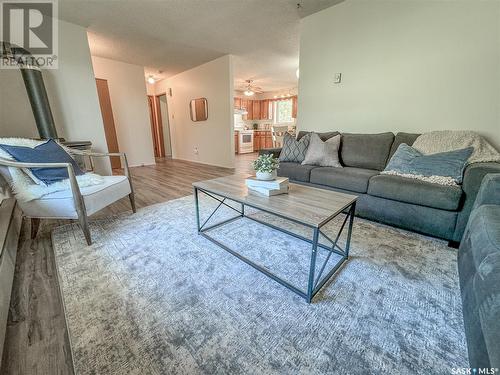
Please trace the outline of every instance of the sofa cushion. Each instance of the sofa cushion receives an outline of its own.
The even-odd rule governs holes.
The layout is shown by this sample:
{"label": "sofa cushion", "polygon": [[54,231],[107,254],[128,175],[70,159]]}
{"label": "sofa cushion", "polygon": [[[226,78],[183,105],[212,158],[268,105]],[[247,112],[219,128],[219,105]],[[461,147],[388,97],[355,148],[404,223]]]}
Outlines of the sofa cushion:
{"label": "sofa cushion", "polygon": [[390,149],[394,139],[394,134],[389,132],[385,133],[375,134],[358,134],[344,133],[342,134],[341,157],[345,166],[379,170],[380,171],[384,169],[389,156]]}
{"label": "sofa cushion", "polygon": [[396,134],[393,142],[391,148],[388,160],[389,160],[396,151],[399,146],[400,145],[404,143],[410,146],[412,146],[413,143],[420,134],[414,133],[408,133],[400,132]]}
{"label": "sofa cushion", "polygon": [[[128,178],[122,175],[116,175],[112,176],[102,176],[103,180],[102,184],[83,187],[79,188],[85,203],[86,211],[89,216],[102,209],[121,198],[127,196],[131,191],[130,184]],[[18,201],[19,206],[25,215],[29,217],[60,218],[77,218],[78,216],[75,206],[72,191],[69,189],[48,194],[39,199],[32,200],[27,202],[22,201]]]}
{"label": "sofa cushion", "polygon": [[279,176],[283,177],[287,177],[292,180],[304,182],[309,182],[311,170],[318,167],[311,165],[301,165],[300,163],[288,162],[280,162],[280,164],[277,172]]}
{"label": "sofa cushion", "polygon": [[[333,132],[329,132],[317,133],[322,141],[326,141],[331,138],[335,136],[341,134],[337,131],[331,131]],[[311,133],[313,132],[305,131],[299,131],[297,135],[297,140],[299,140],[306,135]]]}
{"label": "sofa cushion", "polygon": [[311,170],[310,182],[313,183],[351,191],[361,193],[366,193],[367,191],[369,179],[374,176],[378,175],[379,171],[375,170],[358,168],[346,167],[342,168],[326,167],[319,167]]}
{"label": "sofa cushion", "polygon": [[429,207],[453,211],[459,208],[460,203],[463,192],[459,186],[449,186],[436,184],[414,179],[391,175],[378,175],[369,180],[368,194],[374,196]]}

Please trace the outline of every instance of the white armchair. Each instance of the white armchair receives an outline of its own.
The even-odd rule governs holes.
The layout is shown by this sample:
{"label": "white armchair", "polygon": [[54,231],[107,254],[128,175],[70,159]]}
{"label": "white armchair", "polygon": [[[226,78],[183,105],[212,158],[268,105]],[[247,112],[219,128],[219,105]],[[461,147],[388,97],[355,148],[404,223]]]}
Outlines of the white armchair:
{"label": "white armchair", "polygon": [[41,219],[77,219],[84,234],[87,244],[91,245],[92,241],[88,223],[88,216],[106,207],[120,199],[128,195],[134,214],[136,211],[134,193],[126,155],[122,153],[96,153],[71,149],[67,151],[74,155],[81,155],[88,158],[93,167],[93,158],[118,156],[122,159],[125,175],[117,176],[103,176],[103,183],[98,185],[79,187],[72,165],[68,163],[22,163],[0,158],[0,166],[20,168],[67,168],[70,185],[70,189],[50,193],[38,199],[27,201],[19,201],[18,204],[24,216],[31,218],[31,229],[32,239],[36,236]]}

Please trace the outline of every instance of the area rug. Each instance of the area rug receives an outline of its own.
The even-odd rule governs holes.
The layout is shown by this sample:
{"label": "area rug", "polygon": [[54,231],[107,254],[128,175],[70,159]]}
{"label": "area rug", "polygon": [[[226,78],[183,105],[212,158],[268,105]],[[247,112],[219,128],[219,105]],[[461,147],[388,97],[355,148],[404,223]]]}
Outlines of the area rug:
{"label": "area rug", "polygon": [[[468,367],[456,263],[457,253],[442,241],[356,218],[354,224],[350,258],[310,303],[252,268],[198,234],[196,229],[193,196],[144,208],[137,212],[96,220],[90,224],[95,245],[87,247],[78,225],[72,224],[56,228],[53,233],[53,243],[76,374],[416,374],[450,373],[453,368]],[[248,219],[240,219],[212,231],[216,238],[289,280],[305,286],[311,250],[306,242],[276,231]],[[297,232],[307,234],[303,228],[262,213],[249,213]],[[203,219],[216,203],[204,197],[201,202]],[[228,208],[210,219],[216,221],[235,214]],[[324,231],[333,236],[338,220]]]}

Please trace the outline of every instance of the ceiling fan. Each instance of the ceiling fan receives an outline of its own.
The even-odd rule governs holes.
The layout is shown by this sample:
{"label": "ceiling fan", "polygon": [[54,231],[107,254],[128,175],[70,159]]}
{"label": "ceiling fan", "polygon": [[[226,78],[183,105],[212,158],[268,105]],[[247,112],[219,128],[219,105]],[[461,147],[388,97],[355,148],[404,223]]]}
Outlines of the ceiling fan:
{"label": "ceiling fan", "polygon": [[253,80],[249,79],[247,80],[245,80],[244,89],[244,95],[247,96],[252,96],[256,93],[261,93],[263,92],[261,88],[252,84],[253,82]]}

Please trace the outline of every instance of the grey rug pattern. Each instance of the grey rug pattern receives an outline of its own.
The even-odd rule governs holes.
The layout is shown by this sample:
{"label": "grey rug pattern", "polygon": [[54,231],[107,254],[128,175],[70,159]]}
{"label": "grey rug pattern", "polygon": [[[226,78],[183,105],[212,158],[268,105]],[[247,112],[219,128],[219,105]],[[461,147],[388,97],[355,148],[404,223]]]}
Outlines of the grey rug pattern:
{"label": "grey rug pattern", "polygon": [[[53,231],[53,244],[76,370],[77,374],[406,374],[427,374],[450,373],[452,367],[468,367],[456,263],[456,250],[448,248],[445,242],[356,218],[353,231],[350,259],[315,298],[311,304],[197,234],[192,196],[140,209],[136,215],[128,213],[91,222],[94,245],[87,247],[78,226],[71,224],[57,228]],[[214,236],[287,279],[296,281],[304,290],[311,245],[243,218],[213,231]],[[253,214],[298,232],[307,233],[302,228],[261,213]],[[204,218],[214,206],[215,202],[207,198],[202,200]],[[215,221],[235,214],[227,209],[216,216]],[[333,236],[337,221],[324,231]]]}

